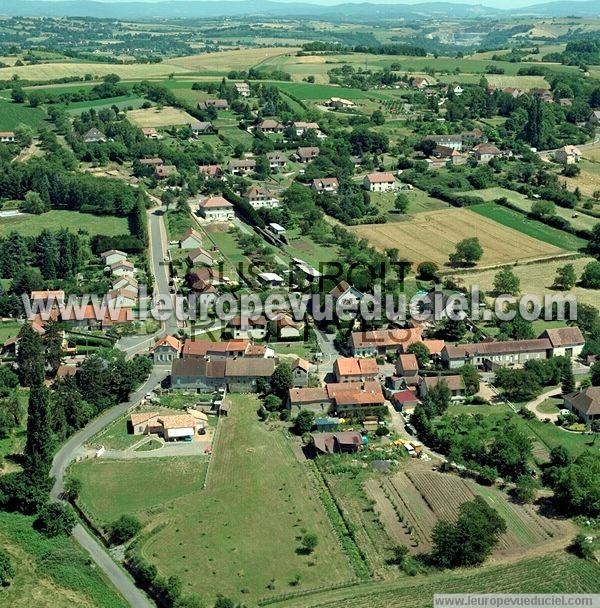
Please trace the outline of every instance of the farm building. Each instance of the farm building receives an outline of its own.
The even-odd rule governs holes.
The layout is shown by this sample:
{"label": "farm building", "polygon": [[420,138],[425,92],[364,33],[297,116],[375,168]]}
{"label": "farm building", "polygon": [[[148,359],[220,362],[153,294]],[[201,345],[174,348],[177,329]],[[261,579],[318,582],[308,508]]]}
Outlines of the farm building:
{"label": "farm building", "polygon": [[12,131],[3,131],[1,132],[0,133],[0,143],[13,143],[15,140],[15,133]]}
{"label": "farm building", "polygon": [[428,141],[432,142],[437,146],[442,146],[450,148],[459,151],[461,151],[463,143],[461,135],[428,135],[423,138],[423,141]]}
{"label": "farm building", "polygon": [[554,154],[554,158],[555,162],[562,164],[574,164],[581,160],[582,154],[579,148],[575,146],[571,145],[565,145],[558,149]]}

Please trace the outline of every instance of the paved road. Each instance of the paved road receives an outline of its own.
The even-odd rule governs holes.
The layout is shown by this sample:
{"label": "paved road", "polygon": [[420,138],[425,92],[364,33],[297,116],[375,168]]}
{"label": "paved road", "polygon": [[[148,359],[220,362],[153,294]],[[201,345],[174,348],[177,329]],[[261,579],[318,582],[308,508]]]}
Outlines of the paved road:
{"label": "paved road", "polygon": [[[77,457],[82,451],[82,445],[106,426],[122,415],[131,407],[139,403],[146,393],[156,387],[168,375],[168,370],[155,368],[147,381],[136,392],[132,394],[129,401],[117,405],[106,411],[72,436],[61,448],[54,457],[49,475],[55,479],[51,492],[51,497],[55,500],[59,500],[64,488],[64,475],[67,468]],[[73,531],[74,538],[89,554],[92,559],[126,600],[132,608],[154,608],[154,605],[141,590],[136,587],[133,581],[129,576],[110,556],[102,545],[82,526],[78,524]]]}

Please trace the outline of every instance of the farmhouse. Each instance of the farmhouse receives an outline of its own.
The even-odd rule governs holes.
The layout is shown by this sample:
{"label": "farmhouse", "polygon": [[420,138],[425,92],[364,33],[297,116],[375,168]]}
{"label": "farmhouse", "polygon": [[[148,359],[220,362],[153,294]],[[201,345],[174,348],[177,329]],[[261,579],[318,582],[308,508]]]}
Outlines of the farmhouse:
{"label": "farmhouse", "polygon": [[139,160],[139,164],[143,166],[155,166],[162,165],[164,161],[159,157],[145,157],[147,158],[142,158]]}
{"label": "farmhouse", "polygon": [[221,196],[213,196],[201,200],[199,204],[199,212],[207,221],[227,221],[235,219],[234,205]]}
{"label": "farmhouse", "polygon": [[473,153],[476,159],[480,162],[486,163],[493,159],[502,155],[502,151],[493,144],[485,143],[481,143],[473,148]]}
{"label": "farmhouse", "polygon": [[439,375],[437,376],[427,376],[420,379],[418,386],[418,393],[421,398],[425,398],[430,390],[442,383],[446,383],[451,393],[451,400],[460,400],[464,398],[465,394],[465,386],[463,378],[461,375],[447,375],[445,376]]}
{"label": "farmhouse", "polygon": [[275,287],[280,287],[285,283],[285,279],[279,275],[275,273],[271,272],[258,273],[257,277],[258,281],[264,286]]}
{"label": "farmhouse", "polygon": [[463,144],[461,135],[428,135],[423,138],[423,141],[429,141],[434,142],[436,146],[442,146],[450,148],[459,151],[462,149],[462,144]]}
{"label": "farmhouse", "polygon": [[386,329],[366,331],[352,332],[350,339],[350,346],[354,356],[374,356],[379,354],[383,355],[390,353],[405,352],[408,347],[413,343],[421,341],[421,328],[411,328],[405,329],[395,328],[393,329]]}
{"label": "farmhouse", "polygon": [[334,109],[347,108],[352,108],[356,107],[354,102],[343,98],[335,97],[331,97],[325,104],[326,106]]}
{"label": "farmhouse", "polygon": [[338,357],[334,363],[333,370],[337,383],[350,382],[360,382],[376,380],[379,373],[379,368],[375,358],[365,358],[361,359]]}
{"label": "farmhouse", "polygon": [[292,416],[297,414],[299,411],[307,409],[319,415],[327,414],[330,410],[332,404],[326,388],[321,387],[315,388],[295,388],[289,389],[288,398],[288,407],[290,408]]}
{"label": "farmhouse", "polygon": [[410,83],[413,88],[422,90],[431,85],[435,83],[432,80],[425,77],[415,77],[411,79]]}
{"label": "farmhouse", "polygon": [[466,157],[457,150],[453,148],[447,146],[443,146],[439,145],[434,148],[431,154],[431,157],[439,161],[447,162],[449,161],[453,164],[461,164],[466,162]]}
{"label": "farmhouse", "polygon": [[124,288],[117,289],[114,289],[107,292],[105,299],[107,303],[112,306],[129,307],[133,307],[136,303],[137,295],[137,291]]}
{"label": "farmhouse", "polygon": [[344,453],[355,453],[359,451],[363,445],[363,438],[360,432],[354,431],[343,431],[345,432],[325,433],[311,433],[312,442],[311,444],[315,455],[323,454]]}
{"label": "farmhouse", "polygon": [[279,207],[279,200],[272,195],[266,188],[258,186],[252,186],[244,195],[248,200],[250,204],[254,209],[263,208],[274,208]]}
{"label": "farmhouse", "polygon": [[255,318],[243,318],[239,316],[231,320],[229,324],[232,330],[234,340],[245,340],[256,339],[261,340],[266,337],[268,329],[268,320],[262,316]]}
{"label": "farmhouse", "polygon": [[449,369],[456,369],[467,363],[490,370],[495,366],[522,364],[531,359],[544,359],[551,355],[552,345],[549,339],[544,339],[522,340],[515,340],[499,342],[485,342],[455,345],[446,344],[442,352],[442,361]]}
{"label": "farmhouse", "polygon": [[555,162],[562,164],[573,164],[579,162],[582,156],[580,149],[575,146],[571,145],[566,145],[555,151],[554,157]]}
{"label": "farmhouse", "polygon": [[179,244],[181,249],[194,249],[200,247],[202,244],[202,237],[197,231],[190,227],[181,237]]}
{"label": "farmhouse", "polygon": [[364,296],[364,294],[349,284],[344,280],[343,280],[335,286],[329,293],[332,297],[335,303],[339,303],[339,306],[349,309],[358,306],[359,302]]}
{"label": "farmhouse", "polygon": [[187,257],[187,261],[192,265],[203,264],[209,266],[214,265],[215,261],[209,252],[204,249],[199,247],[193,250],[189,253]]}
{"label": "farmhouse", "polygon": [[229,163],[228,168],[229,172],[233,175],[246,175],[254,171],[256,167],[256,161],[253,159],[232,159]]}
{"label": "farmhouse", "polygon": [[600,387],[589,387],[564,397],[564,402],[565,408],[576,414],[582,419],[585,424],[589,424],[595,420],[600,420]]}
{"label": "farmhouse", "polygon": [[285,167],[287,160],[285,156],[279,152],[271,152],[266,155],[270,170],[276,171]]}
{"label": "farmhouse", "polygon": [[330,384],[327,385],[327,392],[334,405],[334,409],[338,415],[354,417],[360,410],[360,415],[368,415],[374,411],[374,408],[378,408],[384,405],[385,399],[381,386],[379,382],[368,381],[363,383],[354,382]]}
{"label": "farmhouse", "polygon": [[165,179],[177,173],[177,168],[173,165],[156,165],[154,170],[154,174],[157,179]]}
{"label": "farmhouse", "polygon": [[89,143],[106,142],[106,136],[100,131],[95,127],[90,129],[84,134],[83,138],[84,142]]}
{"label": "farmhouse", "polygon": [[319,125],[315,122],[295,121],[292,126],[295,131],[297,137],[299,137],[303,135],[307,132],[311,130],[315,132],[317,136],[321,138],[325,137],[319,129]]}
{"label": "farmhouse", "polygon": [[306,147],[297,147],[296,157],[299,163],[304,163],[309,162],[318,156],[320,151],[319,147],[313,146]]}
{"label": "farmhouse", "polygon": [[396,185],[395,176],[390,172],[375,172],[368,174],[364,177],[363,184],[366,189],[372,192],[386,192],[395,189]]}
{"label": "farmhouse", "polygon": [[161,364],[170,363],[175,359],[179,357],[182,347],[181,341],[171,335],[167,335],[156,343],[153,350],[153,359],[155,364]]}
{"label": "farmhouse", "polygon": [[590,114],[587,119],[587,126],[592,127],[594,127],[600,123],[600,110],[595,110],[590,113]]}
{"label": "farmhouse", "polygon": [[146,139],[159,139],[159,134],[157,130],[155,128],[151,127],[146,127],[148,128],[142,128],[142,132],[143,134]]}
{"label": "farmhouse", "polygon": [[305,327],[305,323],[302,321],[297,321],[286,313],[280,313],[274,321],[278,339],[283,340],[296,340],[302,338],[302,333]]}
{"label": "farmhouse", "polygon": [[215,134],[217,133],[217,129],[209,122],[194,122],[190,124],[190,128],[194,136],[206,135]]}
{"label": "farmhouse", "polygon": [[0,133],[0,143],[13,143],[15,140],[15,133],[12,131],[3,131],[1,132]]}
{"label": "farmhouse", "polygon": [[203,110],[207,110],[210,106],[218,110],[227,110],[229,107],[228,101],[224,99],[208,99],[197,104],[198,109]]}
{"label": "farmhouse", "polygon": [[281,133],[283,130],[283,125],[279,121],[272,119],[265,119],[260,122],[258,126],[259,130],[265,133]]}
{"label": "farmhouse", "polygon": [[198,268],[193,268],[188,275],[187,278],[188,283],[193,290],[202,293],[206,292],[206,287],[211,286],[212,287],[222,285],[228,282],[228,279],[222,275],[218,269],[207,267],[200,267]]}
{"label": "farmhouse", "polygon": [[311,183],[311,188],[318,193],[322,193],[325,192],[333,194],[337,194],[339,187],[339,183],[337,178],[333,177],[325,178],[313,179]]}
{"label": "farmhouse", "polygon": [[230,357],[244,357],[250,342],[242,339],[217,342],[212,342],[211,340],[187,339],[184,343],[182,350],[182,356],[184,359],[191,358],[201,358],[224,359]]}

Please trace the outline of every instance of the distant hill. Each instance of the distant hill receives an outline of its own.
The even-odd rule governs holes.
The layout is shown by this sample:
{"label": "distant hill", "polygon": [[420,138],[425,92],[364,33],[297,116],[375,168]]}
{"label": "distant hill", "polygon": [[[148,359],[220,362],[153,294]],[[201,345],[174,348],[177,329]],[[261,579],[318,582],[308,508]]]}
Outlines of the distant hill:
{"label": "distant hill", "polygon": [[205,18],[247,16],[259,16],[282,17],[307,16],[339,19],[343,17],[368,21],[384,18],[417,18],[425,16],[460,18],[487,17],[519,14],[542,16],[600,16],[600,2],[596,0],[553,2],[516,9],[507,10],[467,4],[455,4],[444,2],[428,2],[410,5],[403,4],[351,3],[328,6],[298,2],[275,2],[271,0],[229,0],[220,2],[215,0],[166,0],[155,2],[99,2],[92,0],[23,0],[19,2],[12,0],[0,0],[0,15],[13,16],[82,16],[102,18],[130,19],[175,18]]}

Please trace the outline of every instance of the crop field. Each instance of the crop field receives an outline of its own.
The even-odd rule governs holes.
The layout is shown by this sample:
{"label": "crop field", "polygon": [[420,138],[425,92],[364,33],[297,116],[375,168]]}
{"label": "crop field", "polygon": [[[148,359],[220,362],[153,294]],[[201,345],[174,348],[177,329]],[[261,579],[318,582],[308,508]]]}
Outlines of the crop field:
{"label": "crop field", "polygon": [[126,113],[129,120],[140,127],[163,127],[190,124],[196,120],[184,111],[177,108],[168,107],[162,108],[151,108],[134,110]]}
{"label": "crop field", "polygon": [[[570,190],[574,190],[577,186],[583,195],[591,197],[600,189],[600,148],[594,148],[589,152],[590,156],[594,156],[598,159],[595,161],[584,159],[578,162],[578,166],[580,170],[580,174],[575,177],[569,178],[563,178]],[[583,152],[584,156],[587,154],[587,149],[584,148]]]}
{"label": "crop field", "polygon": [[[141,547],[143,555],[158,566],[160,573],[166,576],[177,575],[183,579],[185,591],[194,591],[206,598],[213,597],[218,592],[246,603],[294,589],[290,583],[298,573],[301,578],[302,589],[346,580],[352,577],[352,571],[332,530],[331,525],[306,472],[294,456],[284,435],[258,422],[256,415],[258,401],[253,397],[232,395],[231,415],[221,420],[205,490],[194,491],[168,504],[164,512],[153,519],[150,532]],[[305,530],[316,533],[320,543],[312,555],[298,554],[299,539]],[[127,475],[122,482],[123,492],[136,493]],[[168,478],[168,461],[154,480]]]}
{"label": "crop field", "polygon": [[202,456],[183,456],[147,459],[115,460],[96,459],[83,461],[74,465],[71,470],[73,475],[82,481],[83,486],[78,500],[82,507],[93,520],[101,525],[112,522],[122,514],[134,514],[144,521],[166,510],[168,504],[187,495],[201,490],[204,482],[208,460]]}
{"label": "crop field", "polygon": [[[530,212],[533,205],[536,201],[527,197],[521,193],[500,187],[492,187],[487,189],[470,191],[465,193],[471,196],[476,196],[487,202],[490,202],[503,197],[523,211]],[[556,215],[568,221],[574,228],[579,229],[591,230],[599,220],[591,216],[558,206],[555,206]]]}
{"label": "crop field", "polygon": [[358,89],[340,87],[335,85],[321,84],[314,84],[290,82],[277,82],[276,84],[279,89],[285,93],[288,93],[302,100],[325,100],[333,96],[341,97],[345,99],[354,100],[361,100],[369,98],[369,92]]}
{"label": "crop field", "polygon": [[403,533],[409,532],[413,554],[431,550],[431,534],[434,526],[440,520],[453,521],[458,517],[460,504],[481,495],[506,520],[507,530],[501,537],[494,553],[495,557],[517,553],[529,548],[547,543],[552,539],[570,539],[574,529],[567,521],[541,516],[534,505],[518,505],[509,501],[506,496],[494,488],[481,486],[470,480],[451,474],[434,472],[428,469],[411,467],[404,472],[382,479],[380,483],[380,492],[373,492],[373,484],[367,486],[372,498],[384,507],[387,501],[392,504],[397,519],[386,518],[384,526],[393,535],[399,527]]}
{"label": "crop field", "polygon": [[597,563],[580,559],[565,552],[558,552],[547,555],[525,558],[517,562],[495,563],[479,568],[463,569],[413,577],[405,576],[392,581],[375,581],[329,591],[283,600],[272,605],[278,608],[345,608],[351,604],[354,608],[428,608],[432,605],[433,595],[443,589],[444,593],[492,593],[597,593],[600,568]]}
{"label": "crop field", "polygon": [[127,64],[82,63],[48,63],[4,68],[0,68],[0,80],[10,80],[14,74],[25,80],[36,80],[40,81],[51,80],[72,76],[78,76],[82,77],[88,74],[92,75],[95,80],[111,73],[115,73],[125,79],[142,79],[152,77],[165,76],[171,73],[184,73],[189,70],[179,65],[163,63],[149,64]]}
{"label": "crop field", "polygon": [[124,608],[129,605],[104,578],[98,568],[92,565],[88,554],[77,545],[70,537],[62,536],[47,538],[36,532],[32,527],[33,518],[14,513],[1,512],[0,517],[0,546],[9,553],[16,575],[9,586],[0,588],[0,605],[15,608],[71,608],[75,605],[79,608]]}
{"label": "crop field", "polygon": [[[494,203],[482,203],[484,204],[470,205],[469,210],[533,238],[555,246],[568,251],[576,251],[583,248],[587,245],[586,241],[576,236],[538,221],[530,219],[518,212]],[[525,256],[518,259],[527,259]]]}
{"label": "crop field", "polygon": [[536,239],[465,209],[454,209],[419,213],[402,222],[354,226],[349,229],[361,237],[368,239],[371,244],[381,250],[392,247],[398,247],[404,257],[413,262],[432,261],[440,265],[447,263],[449,254],[454,251],[457,243],[466,238],[478,237],[484,252],[479,265],[487,265],[512,262],[560,254],[564,252],[557,247]]}
{"label": "crop field", "polygon": [[31,127],[36,128],[43,124],[46,114],[41,108],[33,108],[25,106],[21,104],[14,103],[3,98],[0,98],[0,130],[13,130],[21,124],[27,125]]}
{"label": "crop field", "polygon": [[104,108],[109,108],[115,106],[121,109],[131,107],[138,108],[144,103],[144,99],[136,95],[125,95],[116,97],[100,99],[88,101],[75,102],[61,105],[71,114],[79,114],[92,108],[96,110]]}
{"label": "crop field", "polygon": [[35,236],[45,229],[50,230],[58,230],[64,228],[74,231],[83,230],[92,235],[100,234],[110,236],[129,234],[129,229],[127,219],[113,216],[104,216],[100,218],[94,215],[65,210],[52,210],[40,215],[23,215],[7,218],[0,218],[0,236],[5,236],[14,230],[25,236]]}
{"label": "crop field", "polygon": [[298,49],[283,49],[279,47],[266,47],[264,48],[252,48],[194,55],[171,59],[163,65],[173,71],[172,66],[188,70],[200,72],[210,72],[215,75],[222,73],[226,73],[231,70],[240,70],[255,67],[273,57],[285,53],[293,53]]}

